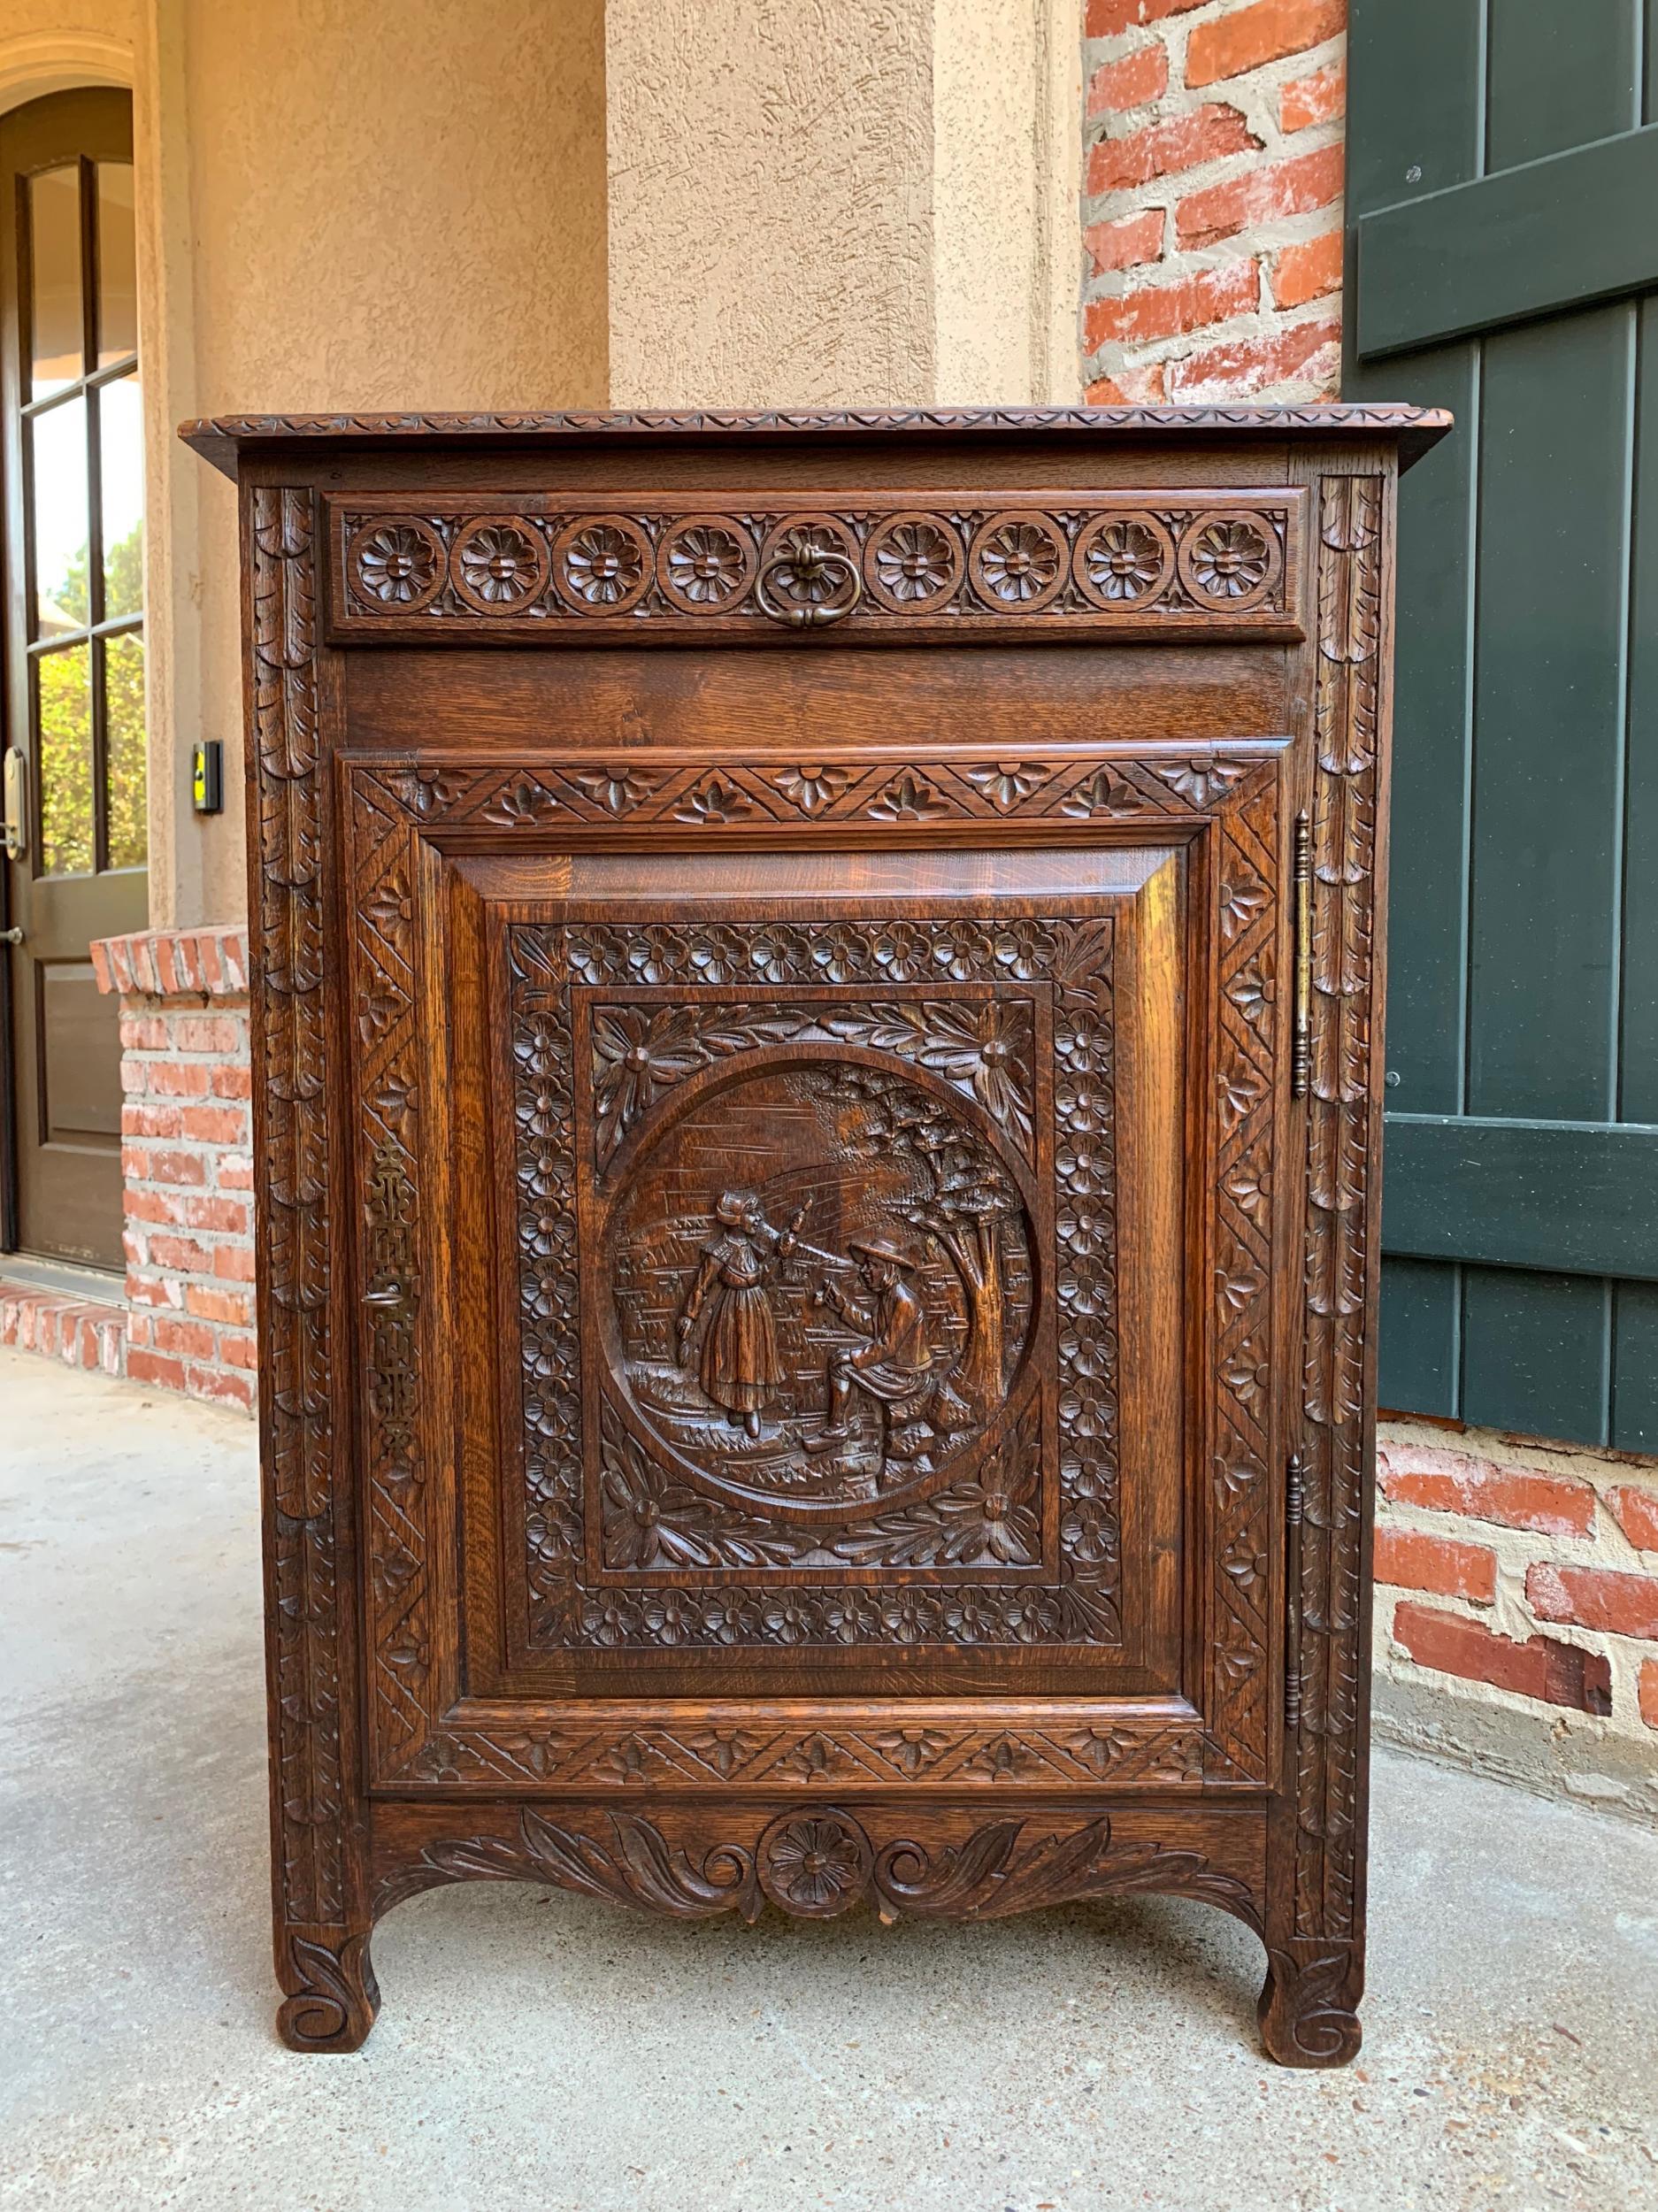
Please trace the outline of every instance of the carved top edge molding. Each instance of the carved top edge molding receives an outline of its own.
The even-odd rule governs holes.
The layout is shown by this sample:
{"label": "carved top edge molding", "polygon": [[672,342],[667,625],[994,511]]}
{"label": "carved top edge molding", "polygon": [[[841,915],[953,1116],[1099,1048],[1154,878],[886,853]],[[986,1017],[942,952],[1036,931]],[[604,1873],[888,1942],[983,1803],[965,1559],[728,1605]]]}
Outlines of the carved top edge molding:
{"label": "carved top edge molding", "polygon": [[605,411],[296,414],[245,414],[187,420],[179,426],[180,439],[234,479],[242,446],[275,442],[328,440],[403,445],[420,439],[444,441],[641,439],[666,434],[724,437],[915,434],[1028,435],[1034,433],[1152,434],[1213,434],[1304,437],[1391,436],[1399,439],[1401,462],[1408,465],[1453,426],[1448,411],[1410,405],[1324,403],[1302,405],[902,408],[817,409],[779,411]]}

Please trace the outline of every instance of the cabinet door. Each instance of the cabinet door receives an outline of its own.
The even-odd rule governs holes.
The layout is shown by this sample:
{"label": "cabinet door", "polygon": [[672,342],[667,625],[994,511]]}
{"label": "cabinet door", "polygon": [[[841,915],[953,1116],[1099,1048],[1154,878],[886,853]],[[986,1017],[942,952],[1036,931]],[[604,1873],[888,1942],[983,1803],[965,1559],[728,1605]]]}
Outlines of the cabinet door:
{"label": "cabinet door", "polygon": [[1270,1779],[1274,1665],[1284,1191],[1278,1153],[1289,1038],[1284,915],[1286,741],[1264,736],[1226,749],[1055,746],[1025,761],[966,758],[959,746],[833,747],[809,765],[775,750],[467,753],[346,757],[358,1224],[371,1755],[377,1782],[399,1792],[797,1785],[1190,1788]]}

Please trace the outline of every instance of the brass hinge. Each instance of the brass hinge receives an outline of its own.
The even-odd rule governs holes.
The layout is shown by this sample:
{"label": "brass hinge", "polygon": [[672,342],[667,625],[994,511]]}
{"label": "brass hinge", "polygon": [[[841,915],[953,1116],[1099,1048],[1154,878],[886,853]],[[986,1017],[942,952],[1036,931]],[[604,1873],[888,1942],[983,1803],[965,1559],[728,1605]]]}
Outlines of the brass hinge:
{"label": "brass hinge", "polygon": [[1297,815],[1293,827],[1293,866],[1294,945],[1293,962],[1293,1025],[1291,1094],[1297,1099],[1306,1097],[1309,1087],[1311,1049],[1312,948],[1312,848],[1310,816],[1304,810]]}
{"label": "brass hinge", "polygon": [[1304,1508],[1305,1461],[1298,1452],[1290,1455],[1286,1464],[1286,1617],[1284,1715],[1286,1729],[1293,1733],[1300,1728],[1302,1697],[1301,1622],[1301,1544]]}

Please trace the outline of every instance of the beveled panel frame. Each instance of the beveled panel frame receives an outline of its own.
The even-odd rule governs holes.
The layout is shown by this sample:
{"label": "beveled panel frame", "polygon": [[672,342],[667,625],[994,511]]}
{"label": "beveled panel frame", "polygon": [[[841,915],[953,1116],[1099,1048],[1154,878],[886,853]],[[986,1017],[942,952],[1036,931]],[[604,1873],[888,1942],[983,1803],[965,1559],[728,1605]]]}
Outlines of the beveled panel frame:
{"label": "beveled panel frame", "polygon": [[[1257,1784],[1268,1778],[1273,1697],[1270,1595],[1278,1571],[1268,1532],[1278,1485],[1269,1376],[1275,1322],[1269,1256],[1276,1202],[1274,1054],[1287,1050],[1287,1011],[1276,988],[1285,911],[1277,890],[1287,864],[1281,794],[1286,741],[1268,737],[1201,756],[1051,749],[992,791],[958,758],[912,757],[905,772],[858,755],[825,762],[847,779],[834,803],[862,808],[859,840],[915,841],[915,820],[880,801],[896,775],[929,793],[929,834],[1071,842],[1080,823],[1118,841],[1178,831],[1194,865],[1207,976],[1193,995],[1217,1004],[1223,1058],[1211,1073],[1216,1105],[1188,1131],[1217,1209],[1202,1264],[1216,1286],[1205,1324],[1209,1440],[1193,1448],[1215,1477],[1192,1494],[1205,1500],[1202,1564],[1190,1598],[1197,1701],[1065,1701],[1061,1725],[1023,1732],[1039,1770],[1071,1771],[1054,1748],[1092,1727],[1120,1747],[1125,1778],[1171,1735],[1184,1780]],[[342,760],[357,856],[357,1020],[365,1110],[360,1142],[365,1179],[388,1138],[387,1118],[418,1079],[386,1069],[383,1039],[416,1034],[409,985],[398,987],[375,917],[405,908],[403,888],[426,875],[434,910],[442,904],[437,884],[457,856],[623,844],[635,818],[744,845],[777,842],[785,767],[766,755],[681,764],[653,749],[618,819],[609,803],[630,772],[614,759],[564,753],[527,774],[466,760]],[[370,1714],[377,1776],[401,1787],[516,1773],[525,1787],[545,1780],[549,1759],[573,1781],[642,1779],[621,1748],[640,1732],[573,1701],[569,1725],[533,1724],[524,1704],[466,1695],[457,1678],[440,1685],[428,1570],[454,1548],[418,1525],[394,1478],[373,1475],[369,1608],[375,1657]],[[813,1709],[789,1738],[795,1747],[857,1732],[857,1716],[838,1702]],[[371,1471],[389,1463],[378,1408],[388,1394],[371,1376],[365,1447]],[[655,1745],[656,1771],[699,1783],[698,1762]],[[724,794],[713,813],[687,810],[685,793]],[[445,1373],[452,1348],[432,1342],[432,1373]],[[453,1079],[435,1067],[425,1078],[434,1094]]]}

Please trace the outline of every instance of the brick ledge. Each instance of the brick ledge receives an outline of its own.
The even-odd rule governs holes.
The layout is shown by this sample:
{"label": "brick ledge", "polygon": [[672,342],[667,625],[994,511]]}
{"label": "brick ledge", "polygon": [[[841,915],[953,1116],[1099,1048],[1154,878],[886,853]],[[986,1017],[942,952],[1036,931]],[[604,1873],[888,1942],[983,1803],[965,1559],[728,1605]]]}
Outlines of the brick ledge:
{"label": "brick ledge", "polygon": [[144,932],[93,941],[90,952],[100,991],[126,996],[229,998],[245,996],[249,987],[248,936],[245,924]]}

